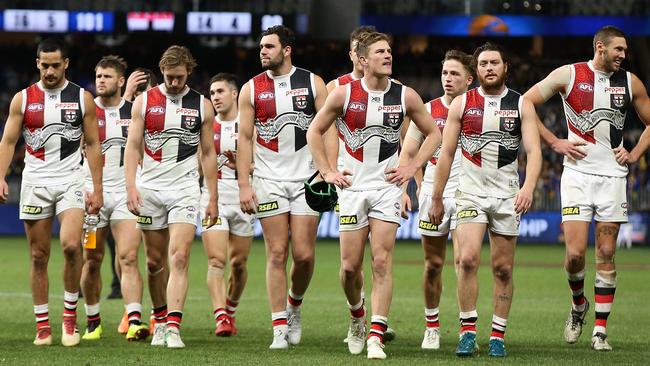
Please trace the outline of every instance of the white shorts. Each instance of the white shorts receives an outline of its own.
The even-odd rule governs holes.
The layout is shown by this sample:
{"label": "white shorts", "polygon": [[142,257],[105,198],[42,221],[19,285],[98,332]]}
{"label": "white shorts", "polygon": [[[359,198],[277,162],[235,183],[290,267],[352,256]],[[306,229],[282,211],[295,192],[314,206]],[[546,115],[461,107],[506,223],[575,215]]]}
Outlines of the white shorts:
{"label": "white shorts", "polygon": [[253,177],[253,189],[256,195],[258,202],[256,217],[259,218],[269,217],[288,212],[292,215],[298,215],[319,216],[319,213],[308,206],[305,199],[304,188],[304,183],[301,181],[278,181],[257,177]]}
{"label": "white shorts", "polygon": [[569,221],[591,221],[593,216],[597,222],[628,222],[628,205],[626,195],[626,177],[611,177],[587,174],[565,167],[561,179],[562,222]]}
{"label": "white shorts", "polygon": [[435,225],[431,223],[428,214],[428,212],[431,206],[431,195],[421,192],[419,199],[419,212],[418,233],[424,236],[447,236],[450,230],[455,230],[457,221],[456,216],[456,202],[455,198],[443,197],[444,214],[442,222],[440,225]]}
{"label": "white shorts", "polygon": [[[100,215],[100,221],[97,227],[100,228],[107,227],[112,222],[122,220],[135,220],[138,218],[128,210],[126,200],[127,202],[126,192],[111,192],[103,191],[103,206],[100,210],[99,217]],[[91,191],[94,187],[86,185],[86,190]]]}
{"label": "white shorts", "polygon": [[358,230],[369,225],[368,219],[372,218],[394,223],[401,225],[401,205],[402,189],[396,186],[391,186],[377,190],[359,191],[354,191],[343,189],[339,197],[339,231],[351,231]]}
{"label": "white shorts", "polygon": [[200,214],[202,218],[202,225],[205,231],[226,231],[232,234],[246,237],[254,235],[253,222],[254,224],[254,216],[249,214],[244,213],[241,209],[239,204],[218,204],[219,215],[216,224],[211,227],[206,229],[207,221],[204,216],[206,207],[209,200],[209,194],[206,189],[201,194]]}
{"label": "white shorts", "polygon": [[520,214],[515,213],[514,206],[515,197],[508,198],[482,197],[457,191],[456,197],[457,213],[457,225],[468,223],[486,223],[491,231],[497,234],[512,236],[519,236]]}
{"label": "white shorts", "polygon": [[75,208],[85,210],[84,197],[84,185],[83,180],[77,180],[67,184],[47,186],[37,185],[32,185],[23,180],[21,185],[20,204],[20,211],[19,218],[22,220],[38,220],[52,217],[59,214],[68,209]]}
{"label": "white shorts", "polygon": [[154,190],[143,188],[139,189],[143,204],[140,210],[140,214],[137,218],[137,227],[143,230],[158,230],[166,228],[171,224],[176,223],[185,223],[197,226],[198,213],[200,198],[200,190],[198,184],[190,187],[174,190]]}

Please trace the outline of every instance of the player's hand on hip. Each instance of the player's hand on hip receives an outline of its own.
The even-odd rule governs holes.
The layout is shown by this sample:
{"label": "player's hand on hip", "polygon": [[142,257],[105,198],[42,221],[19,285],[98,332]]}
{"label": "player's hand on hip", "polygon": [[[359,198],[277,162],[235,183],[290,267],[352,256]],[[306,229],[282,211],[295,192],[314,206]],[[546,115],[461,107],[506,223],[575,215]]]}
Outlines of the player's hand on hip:
{"label": "player's hand on hip", "polygon": [[401,202],[401,217],[405,219],[408,219],[408,215],[407,211],[412,211],[412,204],[411,200],[409,196],[405,191],[402,195]]}
{"label": "player's hand on hip", "polygon": [[429,218],[431,223],[435,225],[439,225],[442,223],[444,214],[444,206],[442,198],[433,198],[432,196],[432,201],[428,212]]}
{"label": "player's hand on hip", "polygon": [[255,193],[250,186],[246,187],[240,187],[240,205],[241,209],[244,213],[251,214],[255,214],[257,210],[258,202]]}
{"label": "player's hand on hip", "polygon": [[585,158],[587,154],[584,148],[580,147],[588,144],[584,141],[570,141],[567,139],[559,139],[550,146],[554,151],[567,157],[573,160],[579,160]]}
{"label": "player's hand on hip", "polygon": [[396,185],[400,186],[409,181],[414,175],[418,167],[408,166],[397,166],[399,167],[389,169],[385,171],[386,177],[386,181],[392,184],[396,184]]}
{"label": "player's hand on hip", "polygon": [[616,160],[619,165],[624,165],[629,162],[630,163],[632,163],[636,161],[632,159],[631,155],[624,147],[620,146],[621,147],[614,148],[613,151],[614,151]]}
{"label": "player's hand on hip", "polygon": [[208,220],[206,228],[209,228],[213,226],[217,223],[219,215],[218,206],[217,202],[215,201],[213,202],[209,202],[206,208],[205,212],[205,216]]}
{"label": "player's hand on hip", "polygon": [[135,189],[129,190],[127,190],[127,207],[129,211],[135,215],[140,215],[140,210],[139,212],[140,207],[142,207],[143,202],[138,190],[134,188]]}
{"label": "player's hand on hip", "polygon": [[9,187],[6,181],[7,180],[2,179],[4,180],[0,180],[0,203],[6,203],[9,193]]}
{"label": "player's hand on hip", "polygon": [[532,204],[532,200],[533,192],[522,188],[517,193],[515,196],[514,209],[517,214],[525,214],[530,208]]}
{"label": "player's hand on hip", "polygon": [[346,169],[342,171],[334,171],[328,172],[323,176],[323,180],[328,183],[333,184],[342,189],[350,187],[352,184],[349,178],[347,177],[352,175],[350,171]]}
{"label": "player's hand on hip", "polygon": [[93,190],[93,192],[86,192],[85,202],[86,210],[87,214],[98,214],[100,210],[103,205],[103,195],[102,191]]}

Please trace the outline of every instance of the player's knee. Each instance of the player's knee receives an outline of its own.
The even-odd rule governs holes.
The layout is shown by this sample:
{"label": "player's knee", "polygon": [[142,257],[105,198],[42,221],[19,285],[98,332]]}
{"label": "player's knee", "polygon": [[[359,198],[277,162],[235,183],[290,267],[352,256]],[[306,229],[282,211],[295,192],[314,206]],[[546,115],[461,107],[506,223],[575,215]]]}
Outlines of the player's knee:
{"label": "player's knee", "polygon": [[597,249],[596,256],[596,264],[614,265],[615,250],[615,247],[606,247],[602,246]]}
{"label": "player's knee", "polygon": [[267,261],[268,265],[275,267],[280,267],[285,268],[287,261],[287,255],[286,251],[277,249],[267,249]]}
{"label": "player's knee", "polygon": [[206,279],[206,280],[209,286],[212,279],[223,279],[224,273],[224,267],[222,266],[215,266],[209,263],[208,267]]}
{"label": "player's knee", "polygon": [[208,260],[208,270],[210,270],[210,268],[219,268],[223,270],[225,266],[225,261],[221,258],[213,257],[209,257]]}
{"label": "player's knee", "polygon": [[78,242],[74,243],[68,242],[62,242],[63,252],[64,257],[68,260],[73,260],[80,256],[81,252],[81,248]]}
{"label": "player's knee", "polygon": [[178,270],[185,270],[188,268],[189,256],[189,251],[183,250],[178,250],[176,251],[170,255],[170,261],[171,267],[172,267]]}
{"label": "player's knee", "polygon": [[121,267],[123,268],[127,267],[132,268],[136,268],[137,266],[137,253],[135,252],[128,252],[130,253],[126,253],[119,255],[118,259]]}
{"label": "player's knee", "polygon": [[240,275],[247,271],[247,258],[233,257],[230,262],[231,270],[234,275]]}
{"label": "player's knee", "polygon": [[375,255],[372,260],[372,265],[373,275],[376,276],[382,277],[386,276],[390,268],[390,258],[386,255]]}
{"label": "player's knee", "polygon": [[309,267],[313,266],[314,260],[313,252],[311,253],[304,253],[293,256],[293,262],[295,266],[303,268]]}
{"label": "player's knee", "polygon": [[31,258],[32,264],[36,269],[46,268],[49,260],[49,251],[42,249],[32,248],[31,253]]}
{"label": "player's knee", "polygon": [[584,265],[584,253],[578,250],[574,250],[570,249],[567,248],[566,259],[569,268],[582,268]]}
{"label": "player's knee", "polygon": [[474,272],[478,269],[479,259],[478,255],[472,254],[465,254],[459,256],[458,262],[458,266],[459,270],[466,272]]}
{"label": "player's knee", "polygon": [[350,279],[355,278],[360,275],[362,266],[361,263],[354,263],[351,261],[344,260],[341,264],[341,275],[345,278]]}
{"label": "player's knee", "polygon": [[435,278],[441,274],[443,267],[444,263],[442,258],[438,257],[434,257],[426,259],[425,264],[425,273],[427,277],[431,279]]}
{"label": "player's knee", "polygon": [[147,264],[146,262],[148,274],[151,276],[155,276],[163,272],[165,264],[162,262],[161,258],[157,258],[147,257]]}
{"label": "player's knee", "polygon": [[512,277],[512,272],[513,270],[512,265],[508,264],[495,264],[497,265],[493,265],[493,274],[495,279],[503,283],[507,283],[511,281]]}

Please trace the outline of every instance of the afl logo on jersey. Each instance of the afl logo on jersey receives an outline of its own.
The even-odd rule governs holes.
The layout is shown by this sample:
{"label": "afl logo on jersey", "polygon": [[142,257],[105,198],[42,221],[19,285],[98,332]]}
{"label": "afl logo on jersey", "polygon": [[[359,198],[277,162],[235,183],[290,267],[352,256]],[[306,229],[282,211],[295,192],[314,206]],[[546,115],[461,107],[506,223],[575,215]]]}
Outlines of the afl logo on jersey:
{"label": "afl logo on jersey", "polygon": [[103,119],[98,119],[98,126],[100,127],[104,127],[105,125],[105,120]]}
{"label": "afl logo on jersey", "polygon": [[365,104],[357,102],[351,102],[347,109],[353,112],[361,112],[366,111],[367,106]]}
{"label": "afl logo on jersey", "polygon": [[262,92],[258,95],[258,99],[262,101],[265,100],[270,100],[274,99],[274,93],[272,92]]}
{"label": "afl logo on jersey", "polygon": [[39,112],[44,110],[44,105],[41,103],[32,103],[28,105],[27,110],[29,112]]}
{"label": "afl logo on jersey", "polygon": [[446,120],[444,119],[435,119],[435,122],[438,127],[444,127],[444,126],[446,122]]}
{"label": "afl logo on jersey", "polygon": [[592,93],[593,91],[593,85],[588,83],[580,82],[577,87],[580,91]]}
{"label": "afl logo on jersey", "polygon": [[154,107],[150,107],[147,111],[147,113],[154,115],[161,115],[165,114],[165,108],[161,106],[152,106]]}
{"label": "afl logo on jersey", "polygon": [[465,113],[467,116],[472,117],[479,117],[483,116],[483,109],[475,108],[469,108]]}

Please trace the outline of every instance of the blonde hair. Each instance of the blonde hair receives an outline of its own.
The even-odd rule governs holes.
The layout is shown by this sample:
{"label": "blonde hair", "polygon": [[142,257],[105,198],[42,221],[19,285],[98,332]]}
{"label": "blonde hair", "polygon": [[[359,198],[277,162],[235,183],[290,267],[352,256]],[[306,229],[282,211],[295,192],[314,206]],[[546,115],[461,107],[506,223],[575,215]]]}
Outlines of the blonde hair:
{"label": "blonde hair", "polygon": [[370,33],[363,34],[358,41],[356,49],[357,55],[367,57],[368,55],[369,49],[371,45],[380,41],[387,41],[390,45],[390,40],[389,36],[383,33],[377,32],[368,32]]}
{"label": "blonde hair", "polygon": [[162,69],[166,67],[170,67],[185,66],[188,72],[190,74],[197,65],[196,61],[187,47],[177,45],[173,45],[166,49],[161,58],[158,66]]}

